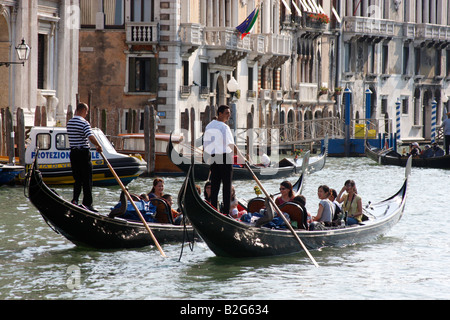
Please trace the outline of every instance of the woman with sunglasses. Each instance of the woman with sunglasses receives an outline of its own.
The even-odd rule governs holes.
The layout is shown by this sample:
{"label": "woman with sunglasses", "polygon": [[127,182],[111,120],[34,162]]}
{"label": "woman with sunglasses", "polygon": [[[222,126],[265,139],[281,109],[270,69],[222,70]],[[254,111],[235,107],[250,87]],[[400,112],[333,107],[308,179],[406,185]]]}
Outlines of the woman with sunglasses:
{"label": "woman with sunglasses", "polygon": [[291,183],[288,181],[283,181],[280,185],[280,189],[279,189],[281,194],[280,196],[276,198],[275,203],[278,206],[280,206],[286,202],[287,202],[291,201],[294,197],[293,187]]}
{"label": "woman with sunglasses", "polygon": [[342,203],[342,211],[347,213],[347,225],[356,224],[362,222],[362,201],[361,197],[357,194],[356,183],[352,180],[347,180],[344,185],[339,194],[336,200],[340,203]]}

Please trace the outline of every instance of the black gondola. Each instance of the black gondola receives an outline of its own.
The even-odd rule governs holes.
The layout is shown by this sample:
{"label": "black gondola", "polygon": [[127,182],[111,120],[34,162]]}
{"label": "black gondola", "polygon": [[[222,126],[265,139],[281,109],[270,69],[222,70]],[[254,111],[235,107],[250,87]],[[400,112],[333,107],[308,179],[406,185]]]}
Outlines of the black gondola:
{"label": "black gondola", "polygon": [[[283,159],[274,166],[271,166],[267,168],[251,165],[251,168],[259,180],[269,179],[278,179],[288,177],[294,174],[301,172],[302,166],[302,160],[295,163],[287,159]],[[168,145],[167,152],[171,161],[186,173],[188,172],[192,161],[190,157],[176,150],[170,140]],[[327,152],[327,148],[325,144],[318,156],[310,158],[308,169],[309,173],[322,170],[326,162]],[[204,181],[208,180],[209,176],[209,164],[203,162],[202,155],[195,155],[194,162],[195,163],[196,179]],[[253,178],[249,171],[244,167],[235,166],[233,169],[233,180],[252,180]]]}
{"label": "black gondola", "polygon": [[[289,230],[281,230],[258,227],[238,221],[222,214],[217,211],[199,197],[196,191],[194,177],[195,166],[193,166],[181,191],[182,197],[180,202],[183,213],[187,215],[190,221],[201,237],[217,256],[238,257],[253,257],[283,255],[301,252],[302,248]],[[406,176],[402,187],[395,195],[377,204],[372,204],[364,209],[364,217],[363,222],[357,225],[340,227],[329,227],[324,230],[309,231],[300,229],[295,232],[308,249],[316,249],[329,246],[341,246],[370,241],[384,234],[399,221],[403,213],[406,199],[407,183],[411,164],[406,169]]]}
{"label": "black gondola", "polygon": [[[39,211],[44,219],[54,231],[62,235],[75,244],[98,248],[136,248],[155,244],[150,235],[142,223],[130,221],[118,217],[114,217],[93,212],[68,202],[51,189],[43,182],[41,174],[36,168],[36,161],[27,173],[25,187],[29,198],[32,203]],[[168,223],[148,223],[154,235],[160,244],[171,242],[191,241],[194,237],[194,232],[191,225],[175,225]]]}
{"label": "black gondola", "polygon": [[[365,150],[366,156],[380,164],[385,165],[392,165],[401,166],[405,167],[407,162],[408,158],[407,156],[403,156],[391,149],[385,150],[371,146],[367,141],[365,145]],[[425,158],[420,157],[416,157],[412,158],[412,167],[435,168],[450,169],[450,155],[444,155],[444,156]]]}

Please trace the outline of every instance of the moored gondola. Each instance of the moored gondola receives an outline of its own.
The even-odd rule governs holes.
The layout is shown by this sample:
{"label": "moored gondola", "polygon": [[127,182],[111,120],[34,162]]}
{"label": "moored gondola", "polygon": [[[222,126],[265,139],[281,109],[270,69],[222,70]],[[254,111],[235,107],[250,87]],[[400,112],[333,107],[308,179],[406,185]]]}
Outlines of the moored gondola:
{"label": "moored gondola", "polygon": [[[192,166],[183,189],[180,193],[182,197],[180,202],[183,213],[187,215],[190,221],[201,237],[215,254],[219,256],[238,257],[252,257],[281,255],[297,253],[302,251],[302,247],[289,230],[270,229],[265,227],[259,227],[233,219],[220,213],[200,198],[196,192],[194,179],[196,166]],[[364,218],[362,223],[356,225],[340,227],[329,227],[324,230],[309,231],[300,229],[295,232],[308,249],[316,249],[329,246],[340,246],[366,242],[374,239],[384,234],[399,221],[403,213],[406,200],[407,185],[410,168],[410,163],[406,170],[406,176],[402,187],[396,194],[389,198],[376,204],[372,204],[364,210]]]}
{"label": "moored gondola", "polygon": [[[209,176],[209,169],[210,165],[204,162],[201,154],[195,154],[193,161],[190,156],[176,150],[170,139],[168,146],[167,152],[171,161],[186,173],[188,172],[191,164],[193,162],[195,163],[196,179],[204,181],[208,180]],[[294,163],[293,161],[287,159],[283,159],[274,165],[266,168],[260,166],[250,165],[255,175],[261,180],[285,178],[298,173],[302,171],[302,160]],[[327,146],[325,145],[318,156],[310,158],[308,168],[308,172],[312,173],[313,172],[322,170],[325,165],[327,156]],[[233,180],[252,180],[253,178],[247,169],[243,166],[236,165],[233,169]],[[186,147],[186,150],[190,151],[190,147]],[[182,143],[178,145],[182,147]]]}
{"label": "moored gondola", "polygon": [[[37,208],[44,219],[54,231],[62,235],[75,244],[98,248],[135,248],[153,245],[154,243],[149,233],[141,222],[128,221],[119,217],[112,217],[90,211],[67,201],[50,188],[43,182],[41,174],[36,168],[36,159],[33,166],[29,169],[26,179],[25,188],[28,196],[33,205]],[[196,236],[191,225],[175,225],[168,223],[156,223],[147,223],[159,243],[190,241]]]}
{"label": "moored gondola", "polygon": [[[367,157],[382,165],[393,165],[406,167],[408,156],[403,156],[391,149],[385,150],[377,148],[372,146],[366,141],[365,148],[365,152]],[[450,169],[450,155],[443,155],[445,156],[431,157],[427,158],[417,157],[412,158],[412,167],[431,168],[435,168]]]}

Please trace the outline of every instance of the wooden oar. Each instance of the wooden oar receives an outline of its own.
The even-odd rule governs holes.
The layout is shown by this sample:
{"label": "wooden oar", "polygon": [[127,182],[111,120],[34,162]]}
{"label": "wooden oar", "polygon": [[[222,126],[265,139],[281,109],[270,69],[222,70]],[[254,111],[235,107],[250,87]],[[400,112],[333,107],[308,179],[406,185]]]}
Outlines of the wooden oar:
{"label": "wooden oar", "polygon": [[156,246],[160,252],[163,257],[167,257],[161,247],[153,233],[139,210],[136,205],[128,191],[111,165],[103,153],[104,152],[100,152],[101,155],[112,173],[129,201],[130,201],[139,217],[145,227],[153,240]]}
{"label": "wooden oar", "polygon": [[299,243],[310,259],[316,267],[320,267],[319,266],[315,260],[301,240],[298,236],[289,222],[273,200],[263,186],[260,181],[256,176],[249,166],[248,162],[242,155],[238,148],[238,151],[243,159],[245,159],[244,163],[246,167],[252,175],[254,179],[270,202],[277,212],[279,216],[281,216],[285,223],[288,227],[291,232]]}

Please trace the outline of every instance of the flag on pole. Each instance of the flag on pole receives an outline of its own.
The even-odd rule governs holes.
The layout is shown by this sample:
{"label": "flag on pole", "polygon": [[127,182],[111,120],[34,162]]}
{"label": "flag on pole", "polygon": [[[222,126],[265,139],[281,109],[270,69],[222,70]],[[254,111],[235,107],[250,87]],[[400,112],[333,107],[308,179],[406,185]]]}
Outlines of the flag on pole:
{"label": "flag on pole", "polygon": [[241,39],[242,39],[247,35],[248,35],[253,27],[253,26],[257,19],[259,12],[259,7],[256,7],[245,20],[237,27],[236,28],[241,34]]}

